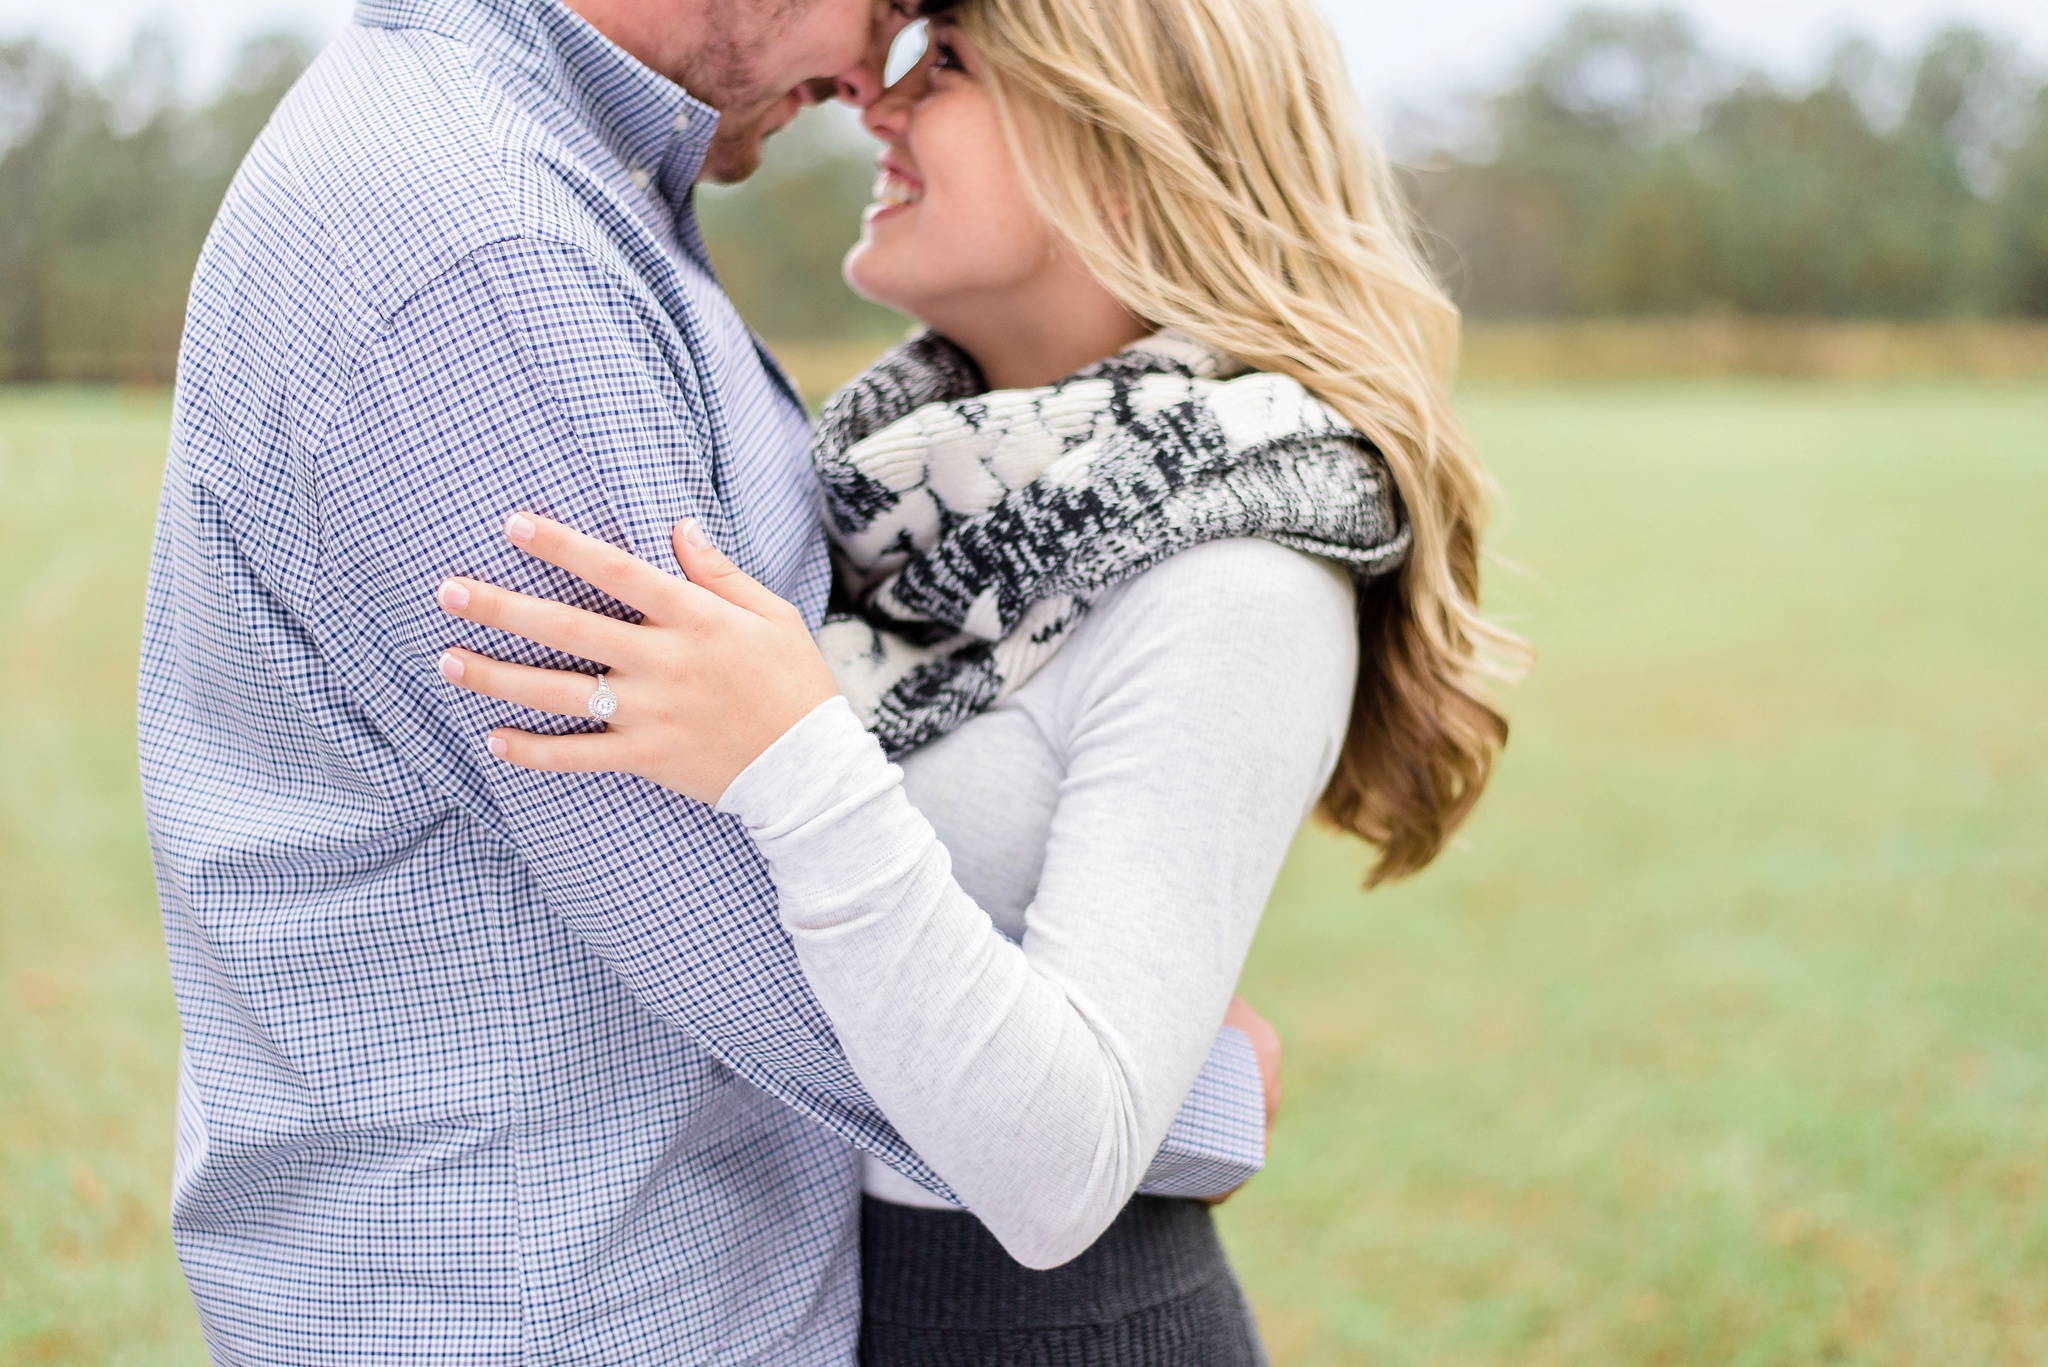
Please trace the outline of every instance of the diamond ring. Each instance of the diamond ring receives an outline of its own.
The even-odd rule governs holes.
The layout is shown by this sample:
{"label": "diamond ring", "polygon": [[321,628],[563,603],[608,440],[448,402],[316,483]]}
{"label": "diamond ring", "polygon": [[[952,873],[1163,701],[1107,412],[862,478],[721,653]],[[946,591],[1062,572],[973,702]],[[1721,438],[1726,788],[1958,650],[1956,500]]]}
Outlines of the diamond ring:
{"label": "diamond ring", "polygon": [[609,687],[608,678],[602,675],[597,678],[596,687],[590,696],[587,705],[589,714],[598,721],[605,722],[614,716],[618,709],[619,701],[617,694]]}

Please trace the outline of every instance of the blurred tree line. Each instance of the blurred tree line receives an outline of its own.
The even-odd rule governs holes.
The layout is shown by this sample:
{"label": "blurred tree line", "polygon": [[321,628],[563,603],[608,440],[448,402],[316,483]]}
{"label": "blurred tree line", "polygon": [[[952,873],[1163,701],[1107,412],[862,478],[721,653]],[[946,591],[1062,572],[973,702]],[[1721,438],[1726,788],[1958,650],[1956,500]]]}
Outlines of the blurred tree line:
{"label": "blurred tree line", "polygon": [[168,37],[151,30],[138,38],[126,59],[100,81],[89,80],[63,56],[34,41],[0,44],[0,378],[166,380],[172,375],[191,272],[215,211],[243,155],[311,54],[303,40],[281,35],[254,39],[241,50],[220,90],[202,105],[180,99],[176,54]]}
{"label": "blurred tree line", "polygon": [[[1717,58],[1674,13],[1590,9],[1575,13],[1500,92],[1401,120],[1394,138],[1443,270],[1476,316],[1751,314],[1889,318],[2048,315],[2048,90],[2015,47],[1971,28],[1948,29],[1906,61],[1846,42],[1815,80],[1791,85]],[[0,379],[167,379],[173,372],[187,281],[212,215],[246,147],[311,54],[289,35],[252,40],[219,90],[201,102],[180,98],[175,53],[165,36],[145,32],[122,64],[96,80],[37,42],[0,43]],[[873,176],[870,147],[845,111],[815,111],[773,141],[765,169],[743,188],[705,190],[700,203],[707,242],[733,297],[764,334],[783,341],[882,337],[902,323],[854,297],[839,283],[838,262],[855,237]]]}
{"label": "blurred tree line", "polygon": [[2048,91],[2015,47],[1969,27],[1946,29],[1910,60],[1891,61],[1865,42],[1844,42],[1817,80],[1793,87],[1717,59],[1680,15],[1592,9],[1577,12],[1504,91],[1468,105],[1433,131],[1402,130],[1412,190],[1444,269],[1470,310],[1480,315],[1687,314],[1717,309],[1763,315],[1905,318],[2048,314]]}

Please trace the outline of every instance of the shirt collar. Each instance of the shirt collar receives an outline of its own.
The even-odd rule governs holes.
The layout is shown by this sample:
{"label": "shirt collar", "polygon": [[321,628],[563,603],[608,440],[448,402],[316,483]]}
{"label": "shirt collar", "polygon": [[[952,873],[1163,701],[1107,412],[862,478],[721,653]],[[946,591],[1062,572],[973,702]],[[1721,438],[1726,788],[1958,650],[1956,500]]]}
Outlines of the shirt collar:
{"label": "shirt collar", "polygon": [[586,129],[609,147],[636,187],[655,189],[674,211],[684,210],[717,128],[719,113],[626,53],[558,0],[358,0],[355,22],[363,27],[422,30],[486,50],[522,77],[541,95],[559,103]]}

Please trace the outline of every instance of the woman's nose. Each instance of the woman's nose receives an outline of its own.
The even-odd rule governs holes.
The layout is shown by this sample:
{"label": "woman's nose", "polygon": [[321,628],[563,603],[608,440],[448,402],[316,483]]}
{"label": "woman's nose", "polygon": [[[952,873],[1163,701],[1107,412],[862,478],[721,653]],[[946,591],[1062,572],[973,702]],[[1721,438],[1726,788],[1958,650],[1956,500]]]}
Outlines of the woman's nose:
{"label": "woman's nose", "polygon": [[871,136],[886,142],[899,141],[904,135],[907,127],[909,111],[927,83],[922,65],[889,87],[877,98],[863,108],[861,115],[862,123]]}

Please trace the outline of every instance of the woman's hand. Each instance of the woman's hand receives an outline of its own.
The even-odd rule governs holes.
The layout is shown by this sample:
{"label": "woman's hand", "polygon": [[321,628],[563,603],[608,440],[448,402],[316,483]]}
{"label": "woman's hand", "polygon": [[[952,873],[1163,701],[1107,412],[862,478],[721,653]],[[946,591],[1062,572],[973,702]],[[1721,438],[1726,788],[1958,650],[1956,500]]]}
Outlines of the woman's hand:
{"label": "woman's hand", "polygon": [[[694,520],[679,522],[672,536],[675,554],[688,579],[679,579],[607,543],[535,514],[515,513],[506,520],[505,534],[515,547],[572,573],[644,615],[639,625],[459,577],[444,581],[435,595],[444,612],[586,659],[609,662],[605,682],[618,701],[604,732],[551,737],[500,727],[486,741],[493,756],[522,767],[559,772],[627,772],[706,803],[715,803],[743,768],[838,689],[798,610],[743,573],[711,546]],[[440,672],[452,684],[541,712],[587,719],[598,680],[593,675],[513,665],[453,647],[441,656]]]}

